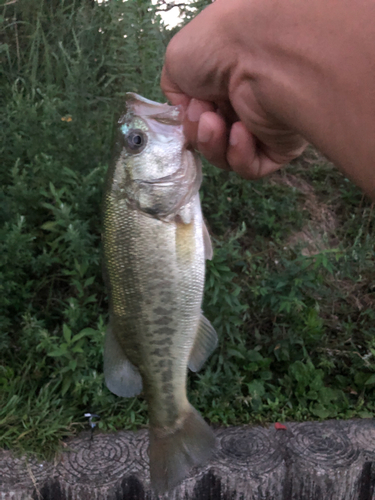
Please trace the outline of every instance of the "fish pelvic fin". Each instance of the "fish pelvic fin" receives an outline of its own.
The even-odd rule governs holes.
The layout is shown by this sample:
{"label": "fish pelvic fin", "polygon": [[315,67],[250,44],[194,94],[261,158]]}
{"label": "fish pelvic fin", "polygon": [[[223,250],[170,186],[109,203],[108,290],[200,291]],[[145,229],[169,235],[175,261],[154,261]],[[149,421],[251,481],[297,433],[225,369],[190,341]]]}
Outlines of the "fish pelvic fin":
{"label": "fish pelvic fin", "polygon": [[205,253],[205,259],[208,260],[212,260],[213,255],[213,251],[211,239],[207,228],[207,226],[204,221],[203,223],[202,230],[203,234],[203,238]]}
{"label": "fish pelvic fin", "polygon": [[194,372],[198,372],[202,367],[208,358],[213,352],[217,346],[218,342],[218,337],[214,328],[208,319],[201,313],[200,320],[197,332],[191,352],[188,364],[189,369]]}
{"label": "fish pelvic fin", "polygon": [[104,354],[104,374],[106,386],[111,392],[120,397],[132,397],[141,393],[142,389],[142,378],[137,368],[128,360],[111,327],[108,326],[105,339]]}
{"label": "fish pelvic fin", "polygon": [[168,433],[164,430],[150,428],[150,444],[149,451],[150,463],[151,485],[156,494],[160,495],[170,491],[174,488],[184,479],[188,476],[191,468],[204,465],[210,458],[213,454],[216,444],[216,440],[212,430],[197,411],[190,405],[182,426],[178,428],[175,432]]}

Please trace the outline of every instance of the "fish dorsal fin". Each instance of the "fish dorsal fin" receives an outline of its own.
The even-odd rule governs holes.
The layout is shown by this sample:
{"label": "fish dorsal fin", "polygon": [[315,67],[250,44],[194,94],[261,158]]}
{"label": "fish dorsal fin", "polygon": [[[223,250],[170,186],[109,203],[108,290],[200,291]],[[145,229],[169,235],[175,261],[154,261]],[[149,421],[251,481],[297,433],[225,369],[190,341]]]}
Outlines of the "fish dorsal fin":
{"label": "fish dorsal fin", "polygon": [[196,372],[200,370],[205,362],[215,349],[218,343],[217,333],[209,321],[201,314],[198,328],[193,347],[190,356],[188,366],[191,371]]}
{"label": "fish dorsal fin", "polygon": [[207,260],[211,260],[213,256],[213,251],[211,239],[206,225],[204,221],[203,222],[202,228],[203,234],[203,238],[205,253],[205,259]]}
{"label": "fish dorsal fin", "polygon": [[141,393],[142,389],[142,379],[140,374],[136,367],[128,360],[124,353],[122,348],[112,330],[111,327],[108,327],[105,338],[104,357],[104,373],[106,386],[114,394],[121,397],[132,397]]}

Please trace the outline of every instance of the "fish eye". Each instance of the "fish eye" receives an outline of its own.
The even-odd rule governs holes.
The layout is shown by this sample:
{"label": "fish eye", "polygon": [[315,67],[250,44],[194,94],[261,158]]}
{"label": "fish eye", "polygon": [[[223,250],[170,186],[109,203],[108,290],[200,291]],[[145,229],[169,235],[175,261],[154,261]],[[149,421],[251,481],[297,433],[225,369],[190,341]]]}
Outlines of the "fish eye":
{"label": "fish eye", "polygon": [[140,153],[145,147],[147,143],[147,136],[142,130],[138,129],[133,129],[126,134],[125,138],[125,146],[128,152],[135,154]]}

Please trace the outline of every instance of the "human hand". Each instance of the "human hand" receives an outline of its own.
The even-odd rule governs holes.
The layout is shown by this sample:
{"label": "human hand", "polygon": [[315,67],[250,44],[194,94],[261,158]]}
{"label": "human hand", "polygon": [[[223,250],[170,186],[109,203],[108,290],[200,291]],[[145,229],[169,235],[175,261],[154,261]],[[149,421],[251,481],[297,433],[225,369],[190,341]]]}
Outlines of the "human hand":
{"label": "human hand", "polygon": [[[173,105],[181,105],[185,109],[184,129],[188,142],[197,149],[213,164],[221,168],[233,170],[245,178],[254,179],[268,175],[301,154],[308,143],[294,131],[277,114],[282,105],[276,105],[274,115],[271,100],[268,96],[261,52],[257,51],[258,31],[253,25],[252,37],[248,37],[250,17],[244,26],[240,14],[245,14],[243,0],[218,0],[202,12],[173,38],[168,46],[161,81],[162,90]],[[257,2],[253,0],[251,15],[256,19],[258,12]],[[243,37],[239,32],[244,29]],[[246,69],[243,64],[246,59]]]}
{"label": "human hand", "polygon": [[222,168],[232,169],[246,178],[255,179],[273,172],[299,155],[308,142],[314,145],[348,177],[375,201],[375,94],[372,89],[375,78],[375,34],[372,21],[375,15],[375,3],[371,0],[361,0],[360,9],[356,2],[316,0],[310,2],[269,0],[216,0],[180,31],[171,41],[167,49],[161,84],[164,93],[173,104],[181,104],[186,111],[184,126],[187,140],[214,164]]}

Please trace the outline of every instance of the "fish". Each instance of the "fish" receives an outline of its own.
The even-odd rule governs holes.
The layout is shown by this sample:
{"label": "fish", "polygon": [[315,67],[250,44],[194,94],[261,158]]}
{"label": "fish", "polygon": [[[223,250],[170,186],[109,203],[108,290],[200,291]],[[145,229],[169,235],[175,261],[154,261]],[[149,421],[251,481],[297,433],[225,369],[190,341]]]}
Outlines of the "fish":
{"label": "fish", "polygon": [[148,404],[149,424],[149,453],[151,486],[158,495],[169,492],[188,476],[191,468],[204,465],[214,453],[216,442],[213,431],[194,407],[188,401],[186,388],[188,367],[193,372],[199,371],[218,344],[217,333],[201,311],[205,276],[205,261],[212,258],[212,247],[209,234],[203,219],[199,195],[202,178],[202,166],[196,154],[187,144],[183,132],[181,107],[151,101],[134,93],[128,93],[126,99],[126,112],[119,120],[119,134],[105,186],[103,224],[104,276],[109,296],[109,321],[105,339],[104,358],[104,377],[108,390],[121,397],[134,397],[142,392]]}

